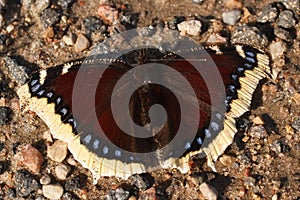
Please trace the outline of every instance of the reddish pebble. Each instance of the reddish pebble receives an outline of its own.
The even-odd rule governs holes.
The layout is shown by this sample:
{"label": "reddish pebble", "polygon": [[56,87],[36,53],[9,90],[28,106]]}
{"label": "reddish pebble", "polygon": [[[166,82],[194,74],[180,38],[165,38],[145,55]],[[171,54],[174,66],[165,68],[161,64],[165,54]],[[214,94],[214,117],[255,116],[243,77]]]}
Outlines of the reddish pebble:
{"label": "reddish pebble", "polygon": [[23,164],[29,168],[32,172],[36,173],[40,172],[42,164],[43,164],[44,160],[43,156],[42,155],[37,149],[33,147],[29,144],[25,146],[24,146],[21,151],[22,161]]}
{"label": "reddish pebble", "polygon": [[244,176],[247,177],[251,176],[250,175],[250,171],[251,172],[250,168],[246,168],[244,172]]}
{"label": "reddish pebble", "polygon": [[98,11],[98,15],[105,21],[111,24],[117,20],[118,20],[119,16],[119,15],[118,11],[114,8],[108,5],[105,5],[103,4],[99,6]]}

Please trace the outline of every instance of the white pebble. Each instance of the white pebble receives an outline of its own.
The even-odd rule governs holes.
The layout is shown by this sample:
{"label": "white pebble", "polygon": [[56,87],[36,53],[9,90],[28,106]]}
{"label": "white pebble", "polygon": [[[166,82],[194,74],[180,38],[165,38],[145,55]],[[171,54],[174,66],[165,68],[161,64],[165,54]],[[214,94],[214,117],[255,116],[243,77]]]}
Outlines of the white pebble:
{"label": "white pebble", "polygon": [[62,186],[58,184],[51,184],[49,185],[43,185],[42,189],[43,193],[43,194],[46,198],[53,199],[60,199],[63,194],[63,190],[64,191]]}

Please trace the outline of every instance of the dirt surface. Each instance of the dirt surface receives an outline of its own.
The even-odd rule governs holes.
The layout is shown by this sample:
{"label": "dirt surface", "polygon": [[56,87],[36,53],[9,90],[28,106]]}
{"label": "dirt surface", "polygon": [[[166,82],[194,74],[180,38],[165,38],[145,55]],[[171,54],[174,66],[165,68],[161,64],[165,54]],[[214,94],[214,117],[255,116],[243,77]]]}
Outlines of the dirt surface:
{"label": "dirt surface", "polygon": [[[52,25],[48,27],[40,19],[46,9],[39,10],[33,0],[20,2],[15,0],[6,2],[2,8],[3,20],[0,33],[0,82],[0,106],[9,108],[7,121],[0,124],[0,199],[44,199],[41,184],[34,190],[25,195],[18,188],[28,190],[24,185],[20,186],[15,176],[18,169],[27,169],[18,158],[18,154],[23,146],[30,144],[41,152],[45,160],[41,167],[41,171],[36,173],[28,170],[38,183],[42,175],[49,174],[51,178],[51,183],[59,183],[64,189],[63,199],[201,199],[205,199],[199,188],[203,180],[216,189],[219,199],[267,199],[300,200],[300,75],[299,66],[300,44],[299,1],[285,1],[281,3],[274,1],[229,1],[204,0],[201,4],[194,3],[190,0],[153,0],[139,1],[135,0],[121,1],[107,1],[106,4],[113,6],[120,16],[117,20],[130,18],[125,26],[118,23],[111,23],[98,15],[99,1],[78,0],[71,3],[65,8],[58,3],[63,1],[52,0],[45,8],[51,8],[59,12],[59,19]],[[160,170],[144,175],[141,181],[137,176],[125,181],[114,177],[104,177],[99,180],[97,185],[93,185],[91,173],[77,164],[71,165],[68,158],[73,156],[69,153],[63,163],[69,165],[71,170],[64,181],[56,177],[54,169],[58,164],[47,157],[47,147],[54,142],[44,137],[49,128],[33,113],[21,114],[18,104],[18,98],[15,91],[21,86],[21,80],[9,70],[4,58],[8,56],[31,71],[46,68],[88,55],[95,44],[104,40],[112,34],[116,34],[116,30],[123,30],[129,27],[145,27],[151,25],[155,26],[163,24],[167,27],[174,20],[174,16],[183,17],[183,21],[194,19],[200,20],[203,26],[200,35],[192,36],[197,42],[205,43],[211,35],[216,33],[220,35],[230,44],[233,34],[237,27],[245,24],[258,27],[258,32],[267,36],[267,44],[258,46],[272,56],[273,78],[266,79],[256,93],[253,107],[245,117],[239,119],[242,128],[237,134],[234,142],[226,151],[216,163],[217,173],[213,171],[201,162],[196,163],[190,173],[182,174],[176,170]],[[267,5],[276,5],[280,13],[286,10],[292,11],[295,24],[285,30],[286,37],[279,34],[272,34],[279,22],[275,20],[266,25],[257,22],[258,15]],[[84,51],[77,51],[75,45],[66,45],[62,36],[72,34],[77,35],[84,33],[92,45]],[[102,20],[102,25],[107,29],[101,33],[97,30],[88,35],[88,29],[94,26],[84,26],[84,20],[92,16]],[[234,25],[225,24],[222,20],[222,14],[233,9],[242,10],[240,20]],[[285,49],[278,57],[271,50],[270,45],[275,42]],[[13,30],[8,29],[9,24],[13,26]]]}

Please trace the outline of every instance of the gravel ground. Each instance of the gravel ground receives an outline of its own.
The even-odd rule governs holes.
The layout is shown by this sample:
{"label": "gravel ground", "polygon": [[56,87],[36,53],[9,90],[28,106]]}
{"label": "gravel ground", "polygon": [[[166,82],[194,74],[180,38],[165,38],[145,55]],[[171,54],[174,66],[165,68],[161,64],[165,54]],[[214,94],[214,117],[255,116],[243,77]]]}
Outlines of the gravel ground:
{"label": "gravel ground", "polygon": [[[299,22],[300,4],[299,0],[264,1],[212,0],[184,0],[180,1],[152,0],[141,1],[133,0],[122,1],[62,0],[43,1],[25,0],[20,1],[14,0],[9,1],[1,0],[0,5],[1,14],[0,19],[0,182],[0,199],[131,199],[218,199],[267,199],[300,200],[300,194],[300,70],[300,26]],[[263,49],[270,54],[272,59],[273,77],[262,83],[255,95],[255,104],[249,112],[239,120],[240,130],[237,134],[234,142],[216,163],[217,173],[213,172],[201,161],[193,167],[189,174],[182,174],[176,170],[161,170],[140,175],[135,175],[126,180],[104,177],[100,179],[97,185],[93,185],[91,173],[74,160],[63,142],[54,140],[45,124],[33,113],[21,114],[16,91],[25,81],[27,77],[25,72],[30,72],[45,68],[88,55],[96,44],[117,33],[132,28],[149,26],[166,27],[191,37],[200,43],[214,44],[225,43],[237,43],[246,44]]]}

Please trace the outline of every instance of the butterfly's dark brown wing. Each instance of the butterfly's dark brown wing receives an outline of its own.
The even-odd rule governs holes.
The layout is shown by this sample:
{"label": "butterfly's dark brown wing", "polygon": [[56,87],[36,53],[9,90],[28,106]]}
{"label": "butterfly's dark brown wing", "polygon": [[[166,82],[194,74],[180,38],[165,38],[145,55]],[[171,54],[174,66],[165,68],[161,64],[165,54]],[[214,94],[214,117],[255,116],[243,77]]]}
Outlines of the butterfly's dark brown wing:
{"label": "butterfly's dark brown wing", "polygon": [[[95,182],[102,176],[118,176],[124,178],[136,173],[140,173],[155,169],[157,167],[172,167],[177,168],[184,172],[188,171],[188,159],[192,156],[204,152],[208,157],[209,165],[213,168],[213,163],[232,142],[236,131],[235,118],[240,116],[249,109],[253,93],[259,81],[270,72],[268,56],[257,50],[247,47],[238,46],[226,48],[222,53],[208,49],[210,55],[219,70],[222,80],[214,83],[224,85],[225,93],[216,89],[209,90],[206,82],[198,71],[194,69],[193,62],[202,62],[201,66],[206,67],[205,62],[201,57],[201,52],[195,52],[188,54],[193,63],[169,52],[163,53],[157,50],[149,49],[145,59],[137,59],[136,63],[127,63],[126,59],[113,61],[106,70],[107,61],[94,59],[80,60],[45,70],[33,75],[30,81],[17,91],[24,109],[35,111],[45,122],[49,127],[53,136],[68,143],[69,150],[82,165],[92,171]],[[129,102],[128,109],[131,117],[136,124],[144,126],[151,122],[148,112],[151,107],[156,104],[161,104],[167,112],[166,124],[152,137],[144,138],[139,137],[139,133],[133,126],[130,134],[124,132],[117,125],[112,114],[111,99],[116,83],[125,73],[139,65],[154,62],[170,67],[183,75],[193,88],[196,96],[189,95],[181,81],[171,74],[162,72],[158,75],[168,84],[173,85],[178,94],[182,94],[182,101],[188,104],[184,108],[189,114],[180,113],[180,104],[171,90],[160,85],[147,83],[133,93]],[[168,146],[169,142],[175,137],[179,126],[183,122],[187,124],[185,135],[195,134],[193,141],[186,141],[183,135],[176,144],[177,150]],[[170,148],[171,153],[167,155],[159,155],[150,158],[139,153],[155,152],[161,148]],[[190,132],[188,124],[199,117],[197,134]],[[113,94],[118,97],[122,90],[130,89],[130,83],[126,83]],[[116,105],[121,105],[124,100],[121,95],[115,101]],[[125,124],[127,119],[120,114],[119,120]],[[208,66],[204,71],[209,74],[211,70]],[[182,156],[179,149],[186,150]],[[212,104],[212,100],[217,103]]]}

